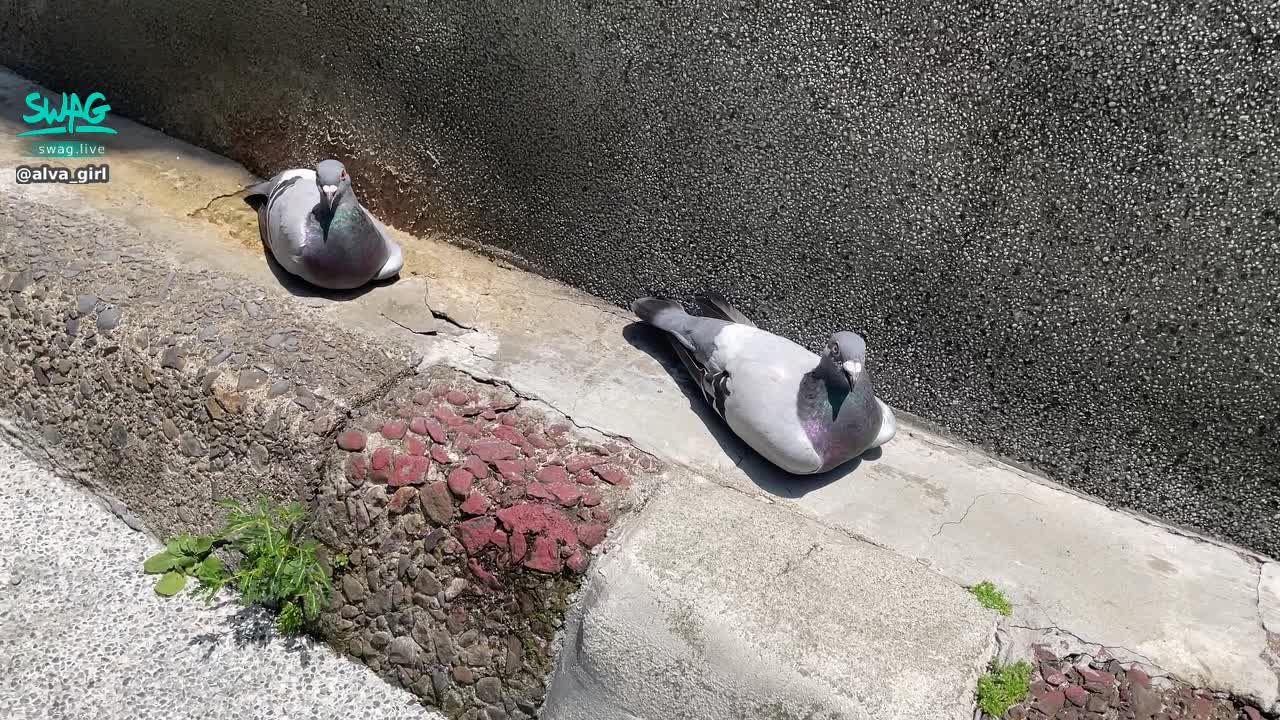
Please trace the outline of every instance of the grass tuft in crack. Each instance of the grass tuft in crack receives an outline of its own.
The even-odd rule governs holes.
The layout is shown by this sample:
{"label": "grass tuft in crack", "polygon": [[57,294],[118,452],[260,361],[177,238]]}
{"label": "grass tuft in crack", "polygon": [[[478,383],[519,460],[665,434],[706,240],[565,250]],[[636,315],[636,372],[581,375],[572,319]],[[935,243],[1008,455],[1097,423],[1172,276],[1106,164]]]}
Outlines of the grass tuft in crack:
{"label": "grass tuft in crack", "polygon": [[1002,665],[994,660],[989,671],[978,680],[977,690],[978,706],[987,715],[994,718],[1001,718],[1010,707],[1024,699],[1030,691],[1031,665],[1022,659],[1011,665]]}
{"label": "grass tuft in crack", "polygon": [[[276,507],[261,499],[251,506],[244,506],[234,501],[220,503],[229,511],[224,529],[214,536],[181,535],[169,541],[164,551],[148,559],[144,564],[145,572],[163,575],[154,588],[162,596],[173,596],[186,587],[188,576],[198,581],[193,593],[209,602],[225,587],[230,586],[239,591],[239,601],[245,605],[259,604],[277,611],[277,629],[284,634],[295,634],[301,631],[307,621],[314,620],[329,603],[332,592],[332,583],[328,572],[319,557],[317,542],[301,537],[306,512],[298,502]],[[230,571],[213,552],[222,548],[234,551],[243,557]]]}
{"label": "grass tuft in crack", "polygon": [[1012,606],[1004,594],[991,581],[985,581],[968,589],[978,600],[983,607],[994,610],[1005,616],[1010,616],[1012,612]]}

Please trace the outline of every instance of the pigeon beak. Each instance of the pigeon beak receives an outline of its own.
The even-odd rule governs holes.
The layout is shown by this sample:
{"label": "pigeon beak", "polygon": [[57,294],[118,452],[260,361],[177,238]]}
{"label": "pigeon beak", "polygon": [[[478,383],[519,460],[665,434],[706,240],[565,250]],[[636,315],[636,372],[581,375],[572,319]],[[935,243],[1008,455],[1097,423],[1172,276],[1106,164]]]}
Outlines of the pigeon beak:
{"label": "pigeon beak", "polygon": [[333,202],[338,188],[334,185],[325,185],[321,187],[321,191],[325,199],[326,205],[331,208],[333,207]]}
{"label": "pigeon beak", "polygon": [[863,364],[858,361],[845,361],[842,367],[849,378],[851,385],[859,376],[863,369]]}

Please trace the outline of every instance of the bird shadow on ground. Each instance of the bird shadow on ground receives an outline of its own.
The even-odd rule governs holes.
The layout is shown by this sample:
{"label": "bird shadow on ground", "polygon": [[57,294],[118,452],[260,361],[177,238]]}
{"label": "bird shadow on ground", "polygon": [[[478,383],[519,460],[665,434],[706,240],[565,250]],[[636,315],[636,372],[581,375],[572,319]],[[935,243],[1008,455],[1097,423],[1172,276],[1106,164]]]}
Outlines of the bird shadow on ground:
{"label": "bird shadow on ground", "polygon": [[[271,644],[279,645],[289,652],[298,654],[304,666],[310,663],[310,644],[304,636],[283,636],[275,629],[275,616],[263,607],[254,605],[240,608],[224,617],[225,627],[205,633],[198,634],[191,639],[190,645],[203,647],[206,659],[211,656],[217,645],[226,640],[230,640],[239,648],[252,647],[261,648]],[[230,599],[212,606],[217,610],[235,603]]]}
{"label": "bird shadow on ground", "polygon": [[[335,302],[344,302],[357,299],[375,289],[391,285],[397,282],[398,276],[379,281],[372,281],[357,288],[346,290],[336,290],[319,287],[291,274],[280,265],[265,242],[261,242],[260,247],[269,269],[279,284],[292,295],[303,298],[318,298]],[[244,202],[256,211],[258,206],[247,197]]]}
{"label": "bird shadow on ground", "polygon": [[639,321],[624,327],[623,337],[632,346],[648,354],[659,362],[676,383],[689,402],[691,410],[696,413],[725,453],[761,489],[773,495],[786,498],[798,498],[849,476],[865,461],[878,460],[882,454],[881,448],[875,448],[852,460],[825,473],[810,475],[797,475],[785,472],[755,452],[730,429],[725,422],[710,406],[670,346],[666,334]]}
{"label": "bird shadow on ground", "polygon": [[282,287],[292,295],[303,298],[319,298],[330,301],[343,302],[355,300],[378,288],[392,285],[398,280],[398,276],[380,281],[372,281],[358,288],[347,290],[335,290],[323,288],[313,285],[289,273],[281,267],[267,247],[263,244],[262,251],[270,270]]}

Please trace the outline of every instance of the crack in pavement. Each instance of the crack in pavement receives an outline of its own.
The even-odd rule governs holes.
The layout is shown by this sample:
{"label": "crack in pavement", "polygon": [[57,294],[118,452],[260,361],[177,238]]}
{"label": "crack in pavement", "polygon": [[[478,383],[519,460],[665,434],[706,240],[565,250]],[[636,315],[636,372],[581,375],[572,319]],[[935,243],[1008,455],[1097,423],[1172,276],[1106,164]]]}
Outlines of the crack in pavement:
{"label": "crack in pavement", "polygon": [[442,311],[435,308],[427,307],[434,318],[444,321],[460,329],[468,331],[475,331],[476,327],[472,325],[467,325],[455,319],[446,311]]}
{"label": "crack in pavement", "polygon": [[807,559],[817,550],[821,548],[821,543],[812,543],[807,551],[797,560],[788,559],[783,568],[773,579],[776,580],[781,578],[798,567],[803,561]]}
{"label": "crack in pavement", "polygon": [[[463,342],[464,337],[484,337],[483,333],[477,330],[472,330],[462,335],[437,335],[436,338],[452,345],[471,357],[481,359],[492,363],[497,361],[496,357],[479,351],[476,347]],[[445,358],[433,359],[433,363],[442,364],[469,375],[478,380],[473,373],[478,371],[473,371],[451,363]]]}
{"label": "crack in pavement", "polygon": [[240,188],[234,191],[216,196],[210,199],[205,206],[198,208],[187,213],[187,216],[192,218],[199,217],[200,214],[209,210],[213,202],[223,199],[233,198],[248,188]]}
{"label": "crack in pavement", "polygon": [[1257,616],[1258,622],[1264,633],[1269,635],[1272,631],[1267,627],[1263,611],[1263,598],[1262,600],[1264,578],[1262,574],[1267,563],[1263,562],[1257,562],[1255,567],[1257,574],[1257,581],[1255,587],[1255,609]]}
{"label": "crack in pavement", "polygon": [[392,317],[384,312],[379,312],[380,316],[406,331],[416,335],[433,336],[437,335],[439,330],[419,331],[415,330]]}
{"label": "crack in pavement", "polygon": [[1099,652],[1104,651],[1110,652],[1114,650],[1121,651],[1132,657],[1140,659],[1143,663],[1160,671],[1162,677],[1172,677],[1171,673],[1152,661],[1149,657],[1123,646],[1110,646],[1088,640],[1073,632],[1054,624],[1044,627],[1025,626],[1010,623],[1009,627],[1017,629],[1035,632],[1056,632],[1070,637],[1084,645],[1096,646]]}
{"label": "crack in pavement", "polygon": [[[441,320],[463,332],[454,334],[458,336],[478,332],[475,327],[463,324],[453,318],[446,312],[428,308],[434,319]],[[393,317],[386,312],[378,310],[379,316],[408,332],[415,335],[438,337],[442,332],[439,328],[422,331],[416,330]]]}
{"label": "crack in pavement", "polygon": [[1038,505],[1041,503],[1017,492],[1001,491],[990,492],[982,493],[974,497],[972,501],[958,520],[943,522],[931,536],[931,538],[936,538],[946,527],[963,523],[980,499],[985,497],[999,495],[1011,495],[1021,497],[1028,501]]}

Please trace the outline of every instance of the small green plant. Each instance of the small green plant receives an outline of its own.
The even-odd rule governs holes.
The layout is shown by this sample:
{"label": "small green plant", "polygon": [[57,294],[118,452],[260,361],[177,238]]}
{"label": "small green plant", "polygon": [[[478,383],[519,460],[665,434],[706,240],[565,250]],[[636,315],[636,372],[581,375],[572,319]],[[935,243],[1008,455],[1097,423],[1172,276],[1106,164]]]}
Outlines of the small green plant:
{"label": "small green plant", "polygon": [[1008,616],[1012,614],[1012,606],[1004,594],[990,581],[985,581],[970,588],[970,592],[976,597],[981,605],[989,609],[998,611],[1001,615]]}
{"label": "small green plant", "polygon": [[184,533],[170,540],[163,551],[149,558],[144,564],[144,571],[151,574],[161,574],[161,578],[156,582],[155,591],[162,596],[171,596],[181,591],[186,585],[189,576],[198,578],[223,571],[222,561],[212,554],[214,543],[212,538]]}
{"label": "small green plant", "polygon": [[1010,707],[1024,699],[1030,691],[1031,665],[1023,660],[1010,665],[1003,665],[996,661],[991,664],[989,672],[979,679],[977,688],[978,706],[984,713],[994,718],[1001,718]]}
{"label": "small green plant", "polygon": [[341,569],[346,568],[349,564],[349,556],[345,554],[338,554],[333,558],[333,562],[332,564],[334,569]]}
{"label": "small green plant", "polygon": [[[225,587],[230,586],[238,590],[240,602],[245,605],[259,604],[278,611],[277,628],[284,634],[296,634],[328,604],[332,593],[331,578],[319,559],[317,542],[299,537],[306,512],[297,502],[275,507],[261,499],[248,508],[232,500],[220,504],[229,510],[225,527],[215,536],[181,535],[169,542],[164,551],[147,560],[143,569],[149,573],[164,573],[155,588],[158,595],[171,596],[185,588],[188,576],[198,581],[193,593],[209,602]],[[212,552],[223,547],[243,555],[240,561],[230,572]]]}

